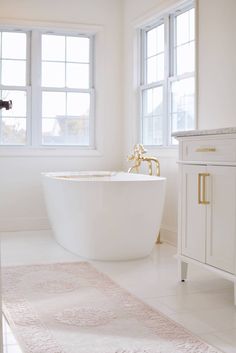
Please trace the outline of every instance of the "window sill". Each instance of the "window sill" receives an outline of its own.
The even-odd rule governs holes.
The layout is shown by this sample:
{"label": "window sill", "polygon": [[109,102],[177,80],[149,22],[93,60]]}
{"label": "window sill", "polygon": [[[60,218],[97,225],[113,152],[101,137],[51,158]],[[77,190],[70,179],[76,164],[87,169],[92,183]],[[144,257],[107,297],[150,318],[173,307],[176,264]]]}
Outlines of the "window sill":
{"label": "window sill", "polygon": [[7,147],[5,146],[0,147],[0,158],[5,157],[101,157],[103,154],[99,151],[97,149],[69,147],[58,147],[56,146],[52,147],[48,146],[44,147],[24,147],[18,146],[20,147],[12,146]]}
{"label": "window sill", "polygon": [[158,157],[168,158],[172,158],[177,159],[178,157],[178,146],[144,146],[147,151],[147,154],[153,154]]}

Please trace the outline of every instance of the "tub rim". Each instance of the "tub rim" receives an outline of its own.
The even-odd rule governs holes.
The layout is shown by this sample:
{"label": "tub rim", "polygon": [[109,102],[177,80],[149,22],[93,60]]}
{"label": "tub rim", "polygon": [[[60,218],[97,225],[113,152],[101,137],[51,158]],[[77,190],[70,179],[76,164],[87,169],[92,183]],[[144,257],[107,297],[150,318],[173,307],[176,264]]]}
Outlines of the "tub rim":
{"label": "tub rim", "polygon": [[[166,181],[166,178],[161,176],[154,176],[156,175],[151,176],[146,174],[138,173],[130,173],[122,171],[72,171],[74,172],[67,171],[59,172],[42,172],[41,174],[43,177],[59,181],[76,182],[137,182]],[[115,177],[121,176],[119,179]],[[123,174],[124,178],[121,178]]]}

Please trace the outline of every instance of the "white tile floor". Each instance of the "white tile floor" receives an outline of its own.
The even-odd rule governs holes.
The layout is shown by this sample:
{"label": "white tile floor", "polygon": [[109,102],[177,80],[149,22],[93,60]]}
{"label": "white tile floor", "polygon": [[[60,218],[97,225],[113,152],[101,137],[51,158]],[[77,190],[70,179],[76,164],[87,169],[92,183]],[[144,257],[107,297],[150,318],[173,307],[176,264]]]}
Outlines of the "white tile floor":
{"label": "white tile floor", "polygon": [[[189,280],[185,283],[178,283],[177,278],[177,263],[174,257],[176,249],[169,244],[156,245],[152,253],[148,258],[135,261],[119,262],[93,262],[96,268],[102,271],[123,287],[147,303],[165,314],[214,346],[226,353],[236,353],[236,308],[233,304],[233,287],[232,283],[198,267],[190,266],[189,273]],[[80,258],[66,251],[55,243],[49,231],[34,231],[30,232],[2,233],[2,266],[13,265],[56,262],[81,261]],[[10,334],[9,329],[5,328],[4,353],[21,353],[14,339]]]}

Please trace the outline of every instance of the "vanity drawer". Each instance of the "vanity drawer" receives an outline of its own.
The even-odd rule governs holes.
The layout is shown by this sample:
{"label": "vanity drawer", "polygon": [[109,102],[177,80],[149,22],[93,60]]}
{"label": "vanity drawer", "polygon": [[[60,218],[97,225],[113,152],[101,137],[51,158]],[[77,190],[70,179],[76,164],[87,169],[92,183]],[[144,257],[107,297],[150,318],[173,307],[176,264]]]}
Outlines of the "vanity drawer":
{"label": "vanity drawer", "polygon": [[183,141],[183,160],[200,161],[217,161],[232,162],[236,162],[236,139],[203,139],[199,140]]}

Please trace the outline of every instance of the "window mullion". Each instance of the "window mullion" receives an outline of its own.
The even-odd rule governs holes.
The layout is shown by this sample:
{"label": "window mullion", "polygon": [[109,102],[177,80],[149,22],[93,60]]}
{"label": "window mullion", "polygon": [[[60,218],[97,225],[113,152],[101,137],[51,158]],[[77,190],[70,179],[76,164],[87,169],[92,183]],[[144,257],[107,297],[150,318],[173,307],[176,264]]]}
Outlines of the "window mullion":
{"label": "window mullion", "polygon": [[168,81],[170,74],[170,65],[171,61],[170,54],[170,19],[168,15],[164,17],[165,33],[165,45],[164,50],[165,54],[165,63],[164,82],[164,86],[163,107],[163,145],[166,146],[168,145],[169,127],[169,90]]}
{"label": "window mullion", "polygon": [[[0,30],[0,58],[2,58],[2,33]],[[1,78],[2,74],[2,60],[0,60],[0,85],[2,81],[2,76]]]}
{"label": "window mullion", "polygon": [[41,120],[42,112],[41,104],[42,100],[41,83],[41,35],[39,31],[33,29],[32,33],[31,48],[31,83],[32,89],[31,87],[32,95],[32,120],[31,118],[32,123],[31,127],[32,135],[32,146],[37,147],[41,146],[42,136],[41,138],[42,130],[42,124]]}
{"label": "window mullion", "polygon": [[92,89],[90,91],[90,107],[89,124],[89,138],[90,144],[89,142],[90,147],[94,148],[96,147],[95,130],[95,91],[96,90]]}
{"label": "window mullion", "polygon": [[193,77],[195,77],[195,73],[193,72],[189,72],[184,74],[173,76],[172,75],[169,79],[170,82],[178,81],[181,80]]}
{"label": "window mullion", "polygon": [[87,93],[91,93],[93,89],[91,88],[69,88],[65,87],[61,88],[55,87],[41,87],[41,90],[45,92],[49,91],[50,93],[50,91],[57,92],[70,92]]}
{"label": "window mullion", "polygon": [[95,45],[94,36],[90,36],[90,42],[89,61],[90,65],[89,66],[89,86],[90,88],[94,89],[95,83],[95,58]]}
{"label": "window mullion", "polygon": [[167,102],[168,110],[168,127],[167,140],[167,144],[168,146],[172,145],[171,139],[172,123],[172,118],[171,114],[172,110],[172,102],[171,83],[171,79],[175,76],[176,70],[176,52],[175,48],[176,38],[176,26],[174,18],[174,14],[170,14],[172,15],[169,15],[169,24],[168,22],[169,36],[168,38],[169,42],[169,72],[167,85],[168,93],[168,104]]}
{"label": "window mullion", "polygon": [[[2,133],[2,112],[0,109],[0,145],[1,147]],[[0,58],[2,57],[2,34],[0,31]],[[0,59],[0,86],[2,81],[1,74],[2,76],[2,62]],[[2,99],[1,88],[1,86],[0,87],[0,99]]]}
{"label": "window mullion", "polygon": [[142,33],[142,45],[143,49],[141,61],[142,65],[141,82],[143,85],[146,84],[147,84],[147,51],[147,32],[143,30]]}
{"label": "window mullion", "polygon": [[175,76],[176,74],[176,52],[175,48],[176,38],[176,27],[175,18],[173,14],[172,13],[169,17],[169,43],[170,58],[169,73],[169,77]]}
{"label": "window mullion", "polygon": [[139,97],[138,96],[139,100],[139,136],[138,134],[139,142],[140,140],[143,144],[143,91],[144,91],[141,86],[138,91]]}
{"label": "window mullion", "polygon": [[90,40],[89,45],[90,45],[89,50],[89,64],[90,62],[89,69],[89,84],[90,90],[89,88],[90,96],[90,103],[89,122],[89,143],[90,147],[95,148],[97,143],[95,133],[95,88],[94,90],[95,84],[95,60],[94,62],[95,54],[95,45],[94,36],[90,36]]}
{"label": "window mullion", "polygon": [[165,84],[165,80],[161,80],[163,81],[159,81],[148,84],[145,84],[140,86],[142,90],[143,89],[144,90],[158,87],[163,86]]}
{"label": "window mullion", "polygon": [[30,64],[31,60],[31,33],[28,31],[26,35],[26,51],[27,49],[26,56],[26,88],[25,86],[26,94],[26,103],[27,101],[26,110],[26,145],[31,145],[31,138],[32,140],[31,131],[32,118],[31,99],[31,79],[30,81],[31,73],[31,68]]}

